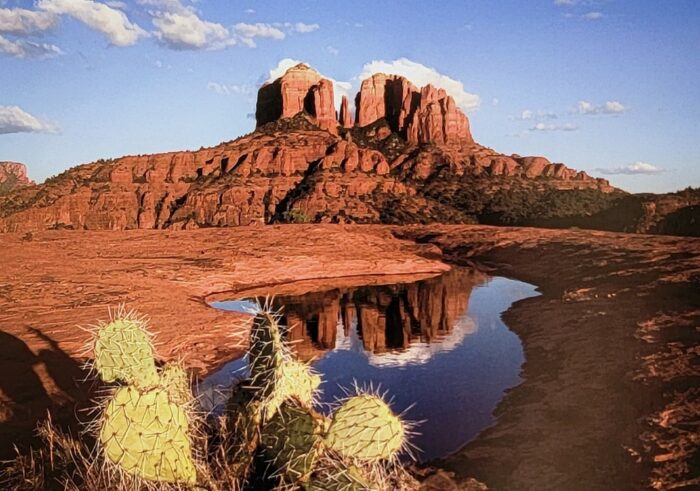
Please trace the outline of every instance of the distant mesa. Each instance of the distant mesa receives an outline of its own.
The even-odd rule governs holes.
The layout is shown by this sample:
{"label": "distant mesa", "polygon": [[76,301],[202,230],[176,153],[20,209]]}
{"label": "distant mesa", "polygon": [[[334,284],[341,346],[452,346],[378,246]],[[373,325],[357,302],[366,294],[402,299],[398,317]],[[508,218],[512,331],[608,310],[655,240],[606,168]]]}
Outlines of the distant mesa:
{"label": "distant mesa", "polygon": [[7,161],[0,161],[0,194],[7,194],[16,189],[28,186],[34,185],[34,182],[28,178],[26,166],[22,163]]}
{"label": "distant mesa", "polygon": [[480,223],[562,227],[608,227],[600,221],[612,215],[614,229],[628,231],[655,231],[665,215],[681,210],[663,230],[678,230],[693,222],[700,197],[671,198],[668,205],[648,207],[603,180],[539,156],[505,155],[474,141],[467,116],[445,90],[429,85],[419,88],[403,76],[377,73],[362,82],[354,101],[355,113],[353,118],[350,98],[344,96],[336,108],[333,83],[308,65],[298,64],[259,89],[256,107],[256,129],[252,133],[210,148],[146,155],[133,155],[76,166],[33,187],[22,164],[1,164],[0,185],[7,190],[0,200],[0,233],[47,229],[185,229],[293,222],[344,223]]}

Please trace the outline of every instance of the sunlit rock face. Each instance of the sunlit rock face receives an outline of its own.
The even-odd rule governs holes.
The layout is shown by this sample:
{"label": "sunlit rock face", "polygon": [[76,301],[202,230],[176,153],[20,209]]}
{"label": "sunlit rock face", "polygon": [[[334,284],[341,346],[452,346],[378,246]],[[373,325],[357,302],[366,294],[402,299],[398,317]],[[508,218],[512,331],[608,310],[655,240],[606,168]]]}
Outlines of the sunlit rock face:
{"label": "sunlit rock face", "polygon": [[26,185],[26,172],[20,164],[9,163],[0,170],[0,187],[11,188],[0,200],[0,233],[50,229],[186,229],[256,225],[285,222],[346,223],[472,223],[489,220],[492,215],[484,206],[500,191],[520,190],[533,195],[555,190],[591,190],[599,196],[615,190],[607,182],[543,158],[501,154],[473,141],[467,117],[444,90],[428,85],[420,89],[402,76],[377,74],[363,81],[356,99],[356,119],[353,123],[349,99],[345,96],[336,112],[332,82],[302,63],[259,89],[256,111],[256,131],[210,148],[102,160],[74,167],[37,186]]}
{"label": "sunlit rock face", "polygon": [[467,117],[456,105],[454,99],[443,90],[430,85],[418,89],[404,77],[379,73],[363,81],[356,99],[357,114],[356,122],[361,128],[384,118],[393,130],[401,134],[412,144],[469,144],[473,142]]}
{"label": "sunlit rock face", "polygon": [[287,70],[283,76],[270,83],[265,84],[259,89],[256,110],[256,121],[258,126],[284,118],[290,118],[303,111],[314,117],[318,125],[322,128],[334,131],[338,124],[334,103],[333,83],[329,80],[322,78],[320,74],[305,64],[299,64]]}
{"label": "sunlit rock face", "polygon": [[323,355],[326,351],[339,349],[367,352],[371,364],[378,366],[425,363],[436,353],[454,348],[465,336],[475,332],[476,326],[468,315],[468,304],[472,289],[486,279],[481,273],[456,269],[435,278],[414,283],[385,286],[374,286],[344,289],[340,288],[322,292],[310,293],[300,297],[280,296],[274,301],[284,308],[284,321],[289,328],[288,337],[300,358],[309,360]]}
{"label": "sunlit rock face", "polygon": [[18,162],[0,161],[0,194],[5,194],[20,188],[33,185],[35,183],[29,179],[27,173],[27,167],[23,164]]}

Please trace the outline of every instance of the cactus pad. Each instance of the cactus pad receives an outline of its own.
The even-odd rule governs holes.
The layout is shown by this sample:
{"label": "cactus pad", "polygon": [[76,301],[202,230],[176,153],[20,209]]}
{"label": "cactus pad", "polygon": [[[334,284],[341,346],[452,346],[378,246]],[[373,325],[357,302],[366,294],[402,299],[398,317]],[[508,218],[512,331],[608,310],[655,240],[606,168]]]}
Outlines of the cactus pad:
{"label": "cactus pad", "polygon": [[273,465],[287,482],[297,482],[305,479],[311,474],[317,454],[317,450],[321,440],[321,418],[309,409],[299,407],[293,403],[287,402],[281,406],[279,410],[271,420],[264,425],[261,437],[261,441]]}
{"label": "cactus pad", "polygon": [[104,381],[109,382],[122,381],[140,388],[149,388],[158,384],[159,379],[155,364],[153,347],[144,322],[138,319],[118,318],[103,326],[97,332],[94,348],[95,362],[95,367]]}
{"label": "cactus pad", "polygon": [[268,419],[273,416],[282,403],[292,397],[296,397],[301,402],[306,405],[312,405],[314,399],[313,394],[318,388],[321,382],[320,376],[312,371],[308,365],[295,360],[285,360],[274,374],[274,381],[270,381],[274,384],[274,390],[270,393],[265,405],[265,409]]}
{"label": "cactus pad", "polygon": [[345,457],[368,461],[373,461],[393,458],[404,447],[406,432],[402,421],[381,398],[373,395],[364,394],[349,398],[333,415],[333,419],[325,439],[326,446]]}
{"label": "cactus pad", "polygon": [[189,377],[187,373],[181,365],[177,363],[168,363],[161,369],[160,376],[160,387],[166,390],[170,402],[176,404],[182,405],[190,403],[193,398]]}
{"label": "cactus pad", "polygon": [[138,476],[148,481],[193,484],[196,480],[196,474],[188,431],[188,416],[183,408],[170,402],[166,390],[158,388],[142,392],[131,386],[118,388],[104,411],[102,425],[99,437],[107,460],[118,466],[127,473]]}
{"label": "cactus pad", "polygon": [[368,480],[361,469],[353,465],[348,466],[346,470],[337,465],[331,466],[326,465],[316,470],[305,489],[305,491],[360,491],[381,489],[380,485],[370,485]]}

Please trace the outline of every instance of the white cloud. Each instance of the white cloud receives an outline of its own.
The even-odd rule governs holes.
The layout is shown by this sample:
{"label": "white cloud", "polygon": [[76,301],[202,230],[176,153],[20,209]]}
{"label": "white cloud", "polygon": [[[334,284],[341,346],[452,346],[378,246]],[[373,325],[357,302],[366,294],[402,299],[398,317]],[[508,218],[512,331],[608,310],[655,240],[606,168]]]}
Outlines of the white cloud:
{"label": "white cloud", "polygon": [[4,8],[0,8],[0,33],[6,33],[18,35],[24,35],[31,34],[47,30],[55,26],[58,20],[57,16],[48,12],[30,10],[19,8],[10,9]]}
{"label": "white cloud", "polygon": [[595,170],[606,175],[618,175],[622,174],[627,175],[651,175],[661,173],[666,171],[652,164],[638,161],[631,164],[615,168],[599,168]]}
{"label": "white cloud", "polygon": [[438,72],[433,68],[421,64],[404,58],[401,58],[388,62],[381,60],[375,60],[364,65],[361,73],[358,79],[363,80],[370,77],[376,73],[397,74],[405,77],[419,87],[431,84],[436,87],[442,88],[453,97],[457,105],[467,112],[477,109],[480,104],[480,99],[477,95],[466,92],[462,83]]}
{"label": "white cloud", "polygon": [[618,114],[626,112],[628,108],[618,101],[608,101],[601,105],[597,105],[583,100],[578,102],[577,107],[577,113],[586,115],[603,114]]}
{"label": "white cloud", "polygon": [[492,100],[492,106],[498,106],[500,102],[499,99],[494,97]]}
{"label": "white cloud", "polygon": [[135,44],[139,38],[147,36],[146,32],[137,25],[131,22],[122,11],[92,0],[39,0],[37,5],[40,10],[58,15],[69,15],[107,36],[111,43],[116,46],[126,46]]}
{"label": "white cloud", "polygon": [[325,48],[328,53],[335,56],[336,54],[337,56],[340,52],[338,49],[333,46],[330,45]]}
{"label": "white cloud", "polygon": [[220,24],[203,20],[190,10],[183,12],[158,12],[152,22],[157,29],[155,35],[162,43],[171,48],[180,50],[191,49],[220,49],[235,44],[228,30]]}
{"label": "white cloud", "polygon": [[574,131],[578,129],[578,127],[572,123],[554,124],[548,124],[541,122],[539,122],[529,129],[529,131],[534,132],[540,132],[563,131]]}
{"label": "white cloud", "polygon": [[522,111],[519,115],[509,118],[522,121],[539,120],[548,120],[557,119],[558,117],[555,112],[540,110],[535,111],[527,109]]}
{"label": "white cloud", "polygon": [[29,58],[51,58],[63,54],[63,51],[58,47],[52,44],[21,40],[12,41],[0,35],[0,52],[20,59]]}
{"label": "white cloud", "polygon": [[302,22],[297,22],[293,27],[293,31],[300,33],[309,33],[317,30],[320,28],[319,24],[313,23],[315,24],[306,24]]}
{"label": "white cloud", "polygon": [[600,12],[596,11],[592,11],[585,14],[581,17],[585,20],[597,20],[602,18],[605,16]]}
{"label": "white cloud", "polygon": [[604,104],[603,109],[604,112],[609,114],[616,113],[621,113],[627,111],[627,108],[621,103],[617,101],[609,101]]}
{"label": "white cloud", "polygon": [[580,0],[554,0],[554,4],[558,6],[573,6],[580,2],[578,1]]}
{"label": "white cloud", "polygon": [[215,92],[221,95],[250,95],[255,92],[255,88],[251,86],[247,85],[233,84],[223,84],[215,82],[209,82],[207,85],[207,89]]}
{"label": "white cloud", "polygon": [[219,23],[207,21],[201,18],[193,7],[183,5],[180,0],[138,0],[140,4],[155,7],[149,13],[153,17],[152,22],[156,29],[155,36],[164,46],[177,50],[221,49],[236,44],[235,40],[228,29]]}
{"label": "white cloud", "polygon": [[0,106],[0,134],[18,133],[27,132],[57,132],[58,128],[53,124],[43,121],[32,115],[26,112],[17,106]]}
{"label": "white cloud", "polygon": [[249,24],[247,23],[238,23],[233,27],[236,34],[240,39],[242,43],[251,48],[256,46],[255,38],[260,38],[278,40],[283,40],[286,36],[284,32],[270,24],[262,23]]}
{"label": "white cloud", "polygon": [[[288,69],[301,63],[308,64],[302,61],[289,58],[281,59],[276,67],[272,68],[267,75],[263,76],[264,82],[262,83],[268,83],[273,81],[282,76]],[[339,81],[321,74],[322,77],[328,79],[333,83],[334,93],[334,103],[337,108],[339,108],[344,94],[352,103],[353,99],[350,95],[352,88],[352,84],[348,82]]]}
{"label": "white cloud", "polygon": [[256,11],[254,9],[250,8],[247,9],[243,11],[247,14],[255,14]]}

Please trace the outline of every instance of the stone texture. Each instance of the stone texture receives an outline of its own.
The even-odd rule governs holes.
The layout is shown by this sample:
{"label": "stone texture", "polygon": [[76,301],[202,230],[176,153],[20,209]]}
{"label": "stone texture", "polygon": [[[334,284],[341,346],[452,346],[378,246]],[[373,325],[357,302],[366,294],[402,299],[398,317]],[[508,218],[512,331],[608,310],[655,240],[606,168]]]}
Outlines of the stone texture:
{"label": "stone texture", "polygon": [[21,163],[8,161],[0,161],[0,194],[10,193],[10,191],[24,187],[33,185],[35,183],[29,179],[27,173],[27,169],[25,165]]}
{"label": "stone texture", "polygon": [[352,119],[349,108],[349,102],[347,96],[343,95],[341,102],[341,106],[339,116],[339,122],[343,128],[351,128],[353,124]]}
{"label": "stone texture", "polygon": [[303,111],[314,117],[317,124],[324,129],[335,131],[338,125],[334,103],[333,85],[331,81],[322,78],[320,74],[305,64],[299,64],[287,70],[283,76],[272,82],[264,84],[259,90],[256,108],[256,121],[258,127],[281,118],[290,118]]}
{"label": "stone texture", "polygon": [[363,81],[359,92],[356,97],[356,124],[362,127],[371,124],[380,119],[384,118],[395,132],[405,132],[408,120],[415,109],[418,101],[416,97],[417,91],[416,87],[404,77],[379,73]]}
{"label": "stone texture", "polygon": [[461,110],[457,108],[453,98],[447,95],[443,89],[437,89],[430,84],[421,89],[419,106],[411,119],[408,129],[408,141],[415,144],[435,143],[443,144],[473,143],[467,118]]}
{"label": "stone texture", "polygon": [[356,123],[361,127],[372,124],[381,119],[385,119],[393,131],[402,134],[411,144],[425,144],[430,143],[459,145],[473,143],[467,117],[456,105],[453,98],[442,89],[428,85],[419,90],[406,78],[395,75],[387,75],[379,73],[363,81],[356,99],[357,114]]}
{"label": "stone texture", "polygon": [[[187,229],[273,223],[291,219],[316,222],[401,223],[444,221],[462,223],[475,220],[463,211],[424,194],[426,186],[449,188],[455,179],[472,176],[481,179],[488,193],[516,184],[542,190],[546,186],[562,189],[594,189],[606,192],[614,190],[608,183],[541,157],[507,156],[473,142],[466,117],[444,91],[428,85],[420,90],[401,76],[378,74],[363,82],[356,100],[358,125],[340,131],[333,103],[333,84],[305,65],[298,65],[260,89],[257,108],[258,130],[248,135],[213,147],[192,151],[130,156],[75,167],[41,185],[19,188],[0,198],[0,232],[64,228],[79,229],[121,229],[152,228]],[[351,126],[347,98],[343,100],[340,112],[342,127]],[[22,175],[23,168],[10,166]]]}

